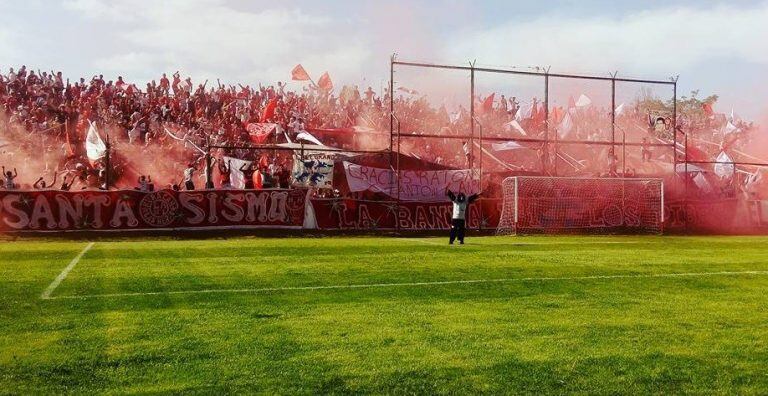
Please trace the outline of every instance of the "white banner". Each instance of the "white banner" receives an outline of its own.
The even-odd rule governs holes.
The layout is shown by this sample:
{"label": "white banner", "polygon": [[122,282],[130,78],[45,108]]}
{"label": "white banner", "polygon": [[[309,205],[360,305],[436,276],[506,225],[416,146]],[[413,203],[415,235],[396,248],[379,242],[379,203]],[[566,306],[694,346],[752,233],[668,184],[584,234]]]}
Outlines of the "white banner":
{"label": "white banner", "polygon": [[381,192],[395,198],[399,196],[400,200],[427,202],[447,201],[446,189],[451,190],[455,193],[462,192],[466,194],[473,194],[479,192],[479,183],[478,172],[469,169],[461,170],[441,170],[437,171],[401,170],[399,187],[394,170],[363,166],[354,164],[344,161],[345,172],[350,191],[354,192],[365,191]]}

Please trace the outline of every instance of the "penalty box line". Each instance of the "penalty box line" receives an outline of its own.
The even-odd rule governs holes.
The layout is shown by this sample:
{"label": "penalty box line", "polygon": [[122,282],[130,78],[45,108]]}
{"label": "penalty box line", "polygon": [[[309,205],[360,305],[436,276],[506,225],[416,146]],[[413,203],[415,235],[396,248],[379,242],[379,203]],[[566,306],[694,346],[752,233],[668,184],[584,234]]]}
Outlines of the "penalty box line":
{"label": "penalty box line", "polygon": [[52,299],[51,295],[55,290],[74,268],[86,253],[94,246],[95,242],[89,242],[86,246],[78,255],[73,258],[70,262],[42,293],[40,298],[44,300],[48,299]]}
{"label": "penalty box line", "polygon": [[719,276],[768,275],[768,271],[720,271],[714,272],[679,273],[609,275],[602,275],[563,277],[532,277],[460,280],[417,282],[387,283],[358,284],[315,286],[272,287],[266,288],[236,289],[213,289],[191,290],[144,292],[112,293],[105,294],[50,296],[46,299],[84,299],[166,295],[203,294],[232,293],[257,293],[274,292],[331,290],[377,288],[411,287],[428,286],[501,283],[526,282],[599,280],[665,278],[687,278]]}

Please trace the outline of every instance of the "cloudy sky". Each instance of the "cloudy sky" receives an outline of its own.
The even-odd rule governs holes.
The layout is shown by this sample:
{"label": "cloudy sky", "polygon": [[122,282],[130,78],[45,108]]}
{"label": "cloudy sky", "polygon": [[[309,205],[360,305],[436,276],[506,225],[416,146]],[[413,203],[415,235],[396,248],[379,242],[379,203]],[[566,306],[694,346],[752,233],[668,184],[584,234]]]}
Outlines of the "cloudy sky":
{"label": "cloudy sky", "polygon": [[616,70],[620,76],[665,79],[679,74],[682,94],[694,89],[721,95],[720,111],[736,107],[743,116],[755,117],[768,111],[768,1],[667,1],[647,0],[630,2],[581,0],[527,1],[354,1],[164,0],[0,0],[0,67],[5,73],[8,67],[23,64],[44,70],[61,70],[71,78],[103,73],[108,79],[121,75],[137,83],[156,78],[162,72],[180,70],[197,80],[221,78],[223,82],[269,83],[287,79],[291,68],[301,62],[315,78],[327,69],[337,83],[347,82],[377,87],[388,79],[388,56],[396,51],[401,59],[460,64],[476,59],[478,64],[512,67],[550,66],[552,71],[603,75]]}

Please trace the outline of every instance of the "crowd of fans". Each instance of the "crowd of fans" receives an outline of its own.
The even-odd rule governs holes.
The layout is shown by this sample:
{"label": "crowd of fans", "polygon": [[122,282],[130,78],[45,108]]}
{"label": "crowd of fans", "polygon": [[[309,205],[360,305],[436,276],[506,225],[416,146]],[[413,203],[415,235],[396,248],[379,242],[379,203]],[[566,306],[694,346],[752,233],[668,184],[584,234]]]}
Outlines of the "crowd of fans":
{"label": "crowd of fans", "polygon": [[[283,150],[253,150],[222,148],[211,150],[212,158],[207,159],[202,148],[213,146],[233,147],[252,144],[250,124],[271,123],[279,125],[264,143],[292,142],[304,131],[335,130],[357,135],[355,139],[326,135],[323,144],[344,150],[389,149],[390,91],[344,87],[337,95],[310,84],[298,92],[289,90],[284,82],[269,86],[225,85],[208,81],[196,82],[178,72],[155,79],[140,87],[119,77],[112,82],[101,75],[70,81],[59,72],[32,70],[24,66],[0,75],[0,161],[5,161],[3,188],[85,188],[134,187],[150,190],[153,181],[140,162],[152,162],[157,182],[175,189],[228,186],[229,169],[223,158],[227,156],[253,161],[252,167],[239,169],[249,181],[254,173],[260,187],[290,186],[293,153]],[[569,106],[546,109],[539,99],[522,102],[514,96],[476,98],[474,120],[465,106],[454,109],[432,105],[427,97],[406,89],[396,90],[393,109],[402,134],[398,151],[426,162],[452,168],[477,168],[482,155],[485,172],[549,174],[557,167],[559,174],[626,176],[673,173],[672,164],[684,157],[685,147],[672,149],[673,135],[686,133],[707,142],[729,142],[731,150],[747,143],[752,125],[724,115],[682,113],[673,121],[671,112],[650,111],[641,100],[615,110],[570,101]],[[90,161],[85,154],[84,141],[91,122],[110,136],[110,171],[106,172],[106,160]],[[468,136],[473,125],[483,131],[484,145]],[[516,139],[521,143],[515,149],[495,148],[497,144]],[[713,159],[723,147],[706,147],[701,149]],[[219,173],[213,186],[208,181],[207,168]],[[619,139],[631,144],[622,148],[604,143]],[[382,132],[387,138],[378,140],[362,131]],[[728,138],[737,133],[747,138]],[[574,141],[599,143],[586,145]]]}

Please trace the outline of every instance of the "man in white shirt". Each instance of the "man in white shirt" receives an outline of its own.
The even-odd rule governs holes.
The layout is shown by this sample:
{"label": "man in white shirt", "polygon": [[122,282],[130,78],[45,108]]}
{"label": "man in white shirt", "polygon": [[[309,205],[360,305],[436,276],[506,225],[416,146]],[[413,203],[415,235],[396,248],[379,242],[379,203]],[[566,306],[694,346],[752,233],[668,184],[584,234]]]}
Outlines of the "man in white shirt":
{"label": "man in white shirt", "polygon": [[449,197],[453,204],[452,221],[449,244],[453,244],[456,238],[458,239],[460,244],[464,245],[465,228],[466,230],[465,223],[466,214],[469,204],[476,200],[479,197],[480,193],[471,195],[472,196],[467,197],[462,193],[456,195],[448,189],[445,194]]}

